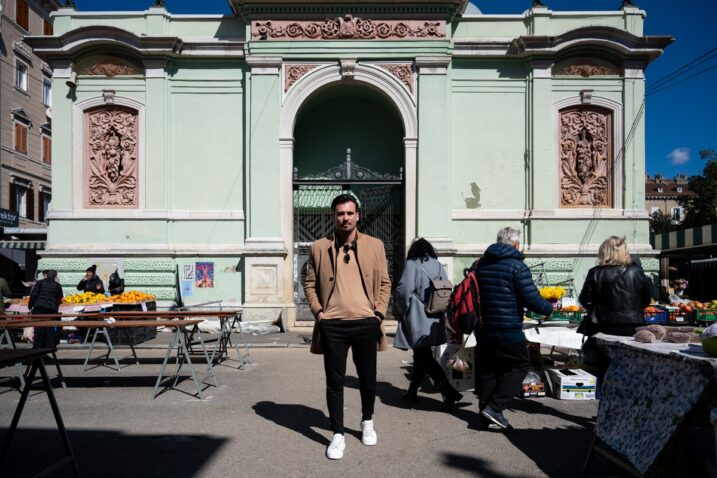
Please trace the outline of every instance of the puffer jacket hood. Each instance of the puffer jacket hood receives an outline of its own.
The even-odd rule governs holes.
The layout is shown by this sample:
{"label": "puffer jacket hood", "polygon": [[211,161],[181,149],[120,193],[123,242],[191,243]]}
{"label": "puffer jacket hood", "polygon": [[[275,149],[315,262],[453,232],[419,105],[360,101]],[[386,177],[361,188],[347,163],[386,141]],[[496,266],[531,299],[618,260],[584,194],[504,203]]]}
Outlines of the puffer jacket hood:
{"label": "puffer jacket hood", "polygon": [[494,261],[502,259],[511,258],[519,260],[522,260],[522,255],[519,250],[510,245],[501,243],[495,243],[487,248],[484,254],[484,261]]}

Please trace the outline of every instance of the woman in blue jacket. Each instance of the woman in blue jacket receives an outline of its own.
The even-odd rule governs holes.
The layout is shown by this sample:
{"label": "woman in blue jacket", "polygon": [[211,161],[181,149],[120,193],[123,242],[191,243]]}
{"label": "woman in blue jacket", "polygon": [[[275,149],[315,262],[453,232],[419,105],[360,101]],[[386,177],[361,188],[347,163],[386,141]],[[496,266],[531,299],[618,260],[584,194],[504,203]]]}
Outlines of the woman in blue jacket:
{"label": "woman in blue jacket", "polygon": [[445,343],[446,337],[442,315],[430,318],[426,313],[426,303],[431,293],[430,281],[436,279],[447,279],[446,274],[431,244],[423,238],[418,238],[411,246],[407,254],[407,261],[404,271],[396,289],[395,301],[399,324],[394,342],[394,347],[406,350],[413,349],[414,362],[410,385],[403,398],[411,402],[418,402],[417,392],[426,374],[431,377],[443,396],[443,410],[450,411],[455,403],[463,397],[449,382],[443,370],[433,357],[431,347]]}

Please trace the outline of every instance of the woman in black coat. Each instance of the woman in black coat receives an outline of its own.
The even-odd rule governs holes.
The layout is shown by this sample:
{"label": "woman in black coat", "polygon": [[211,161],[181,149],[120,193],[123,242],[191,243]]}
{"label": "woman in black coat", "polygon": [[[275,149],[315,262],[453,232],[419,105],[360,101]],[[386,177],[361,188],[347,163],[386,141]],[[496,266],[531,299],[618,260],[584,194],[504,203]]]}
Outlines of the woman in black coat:
{"label": "woman in black coat", "polygon": [[[32,289],[29,301],[29,308],[32,314],[57,314],[63,297],[63,293],[61,285],[56,281],[57,273],[55,270],[47,270],[47,278],[38,281]],[[55,348],[59,342],[59,337],[57,334],[57,328],[38,328],[35,329],[34,348]]]}
{"label": "woman in black coat", "polygon": [[592,336],[599,332],[612,335],[632,336],[638,326],[644,325],[643,309],[650,304],[652,293],[652,283],[645,275],[643,269],[635,263],[629,254],[625,239],[613,235],[601,244],[598,254],[598,265],[589,270],[578,300],[589,313],[583,332],[589,337],[583,348],[584,361],[589,365],[596,366],[601,377],[611,361],[598,349]]}

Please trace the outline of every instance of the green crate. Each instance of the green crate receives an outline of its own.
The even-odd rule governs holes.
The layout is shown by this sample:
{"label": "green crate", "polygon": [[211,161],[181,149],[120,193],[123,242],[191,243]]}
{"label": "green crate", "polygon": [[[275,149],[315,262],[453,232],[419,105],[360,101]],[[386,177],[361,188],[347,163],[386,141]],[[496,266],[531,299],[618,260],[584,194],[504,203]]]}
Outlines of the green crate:
{"label": "green crate", "polygon": [[717,322],[717,309],[695,309],[694,312],[694,318],[695,322]]}
{"label": "green crate", "polygon": [[531,311],[528,311],[526,315],[527,315],[527,317],[531,319],[545,321],[545,320],[549,320],[546,316],[535,313]]}
{"label": "green crate", "polygon": [[553,321],[564,321],[566,320],[570,322],[580,322],[582,319],[582,311],[570,311],[554,310],[548,320]]}

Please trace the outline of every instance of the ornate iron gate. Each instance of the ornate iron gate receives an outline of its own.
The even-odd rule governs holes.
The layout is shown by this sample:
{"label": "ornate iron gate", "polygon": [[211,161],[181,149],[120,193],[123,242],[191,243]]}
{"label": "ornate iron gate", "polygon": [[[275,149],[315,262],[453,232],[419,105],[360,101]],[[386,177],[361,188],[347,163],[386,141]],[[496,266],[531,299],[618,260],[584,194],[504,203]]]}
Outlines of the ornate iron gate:
{"label": "ornate iron gate", "polygon": [[[388,269],[393,288],[402,274],[404,263],[404,185],[402,167],[396,175],[378,173],[359,166],[352,162],[350,148],[344,163],[317,175],[301,176],[297,168],[294,168],[293,189],[294,213],[294,299],[297,306],[297,320],[313,320],[303,289],[303,283],[306,276],[310,248],[313,241],[330,233],[333,229],[333,220],[330,207],[332,199],[343,192],[349,192],[356,196],[360,205],[360,220],[357,227],[360,231],[380,239],[384,242],[388,263]],[[387,315],[392,316],[393,290]]]}

